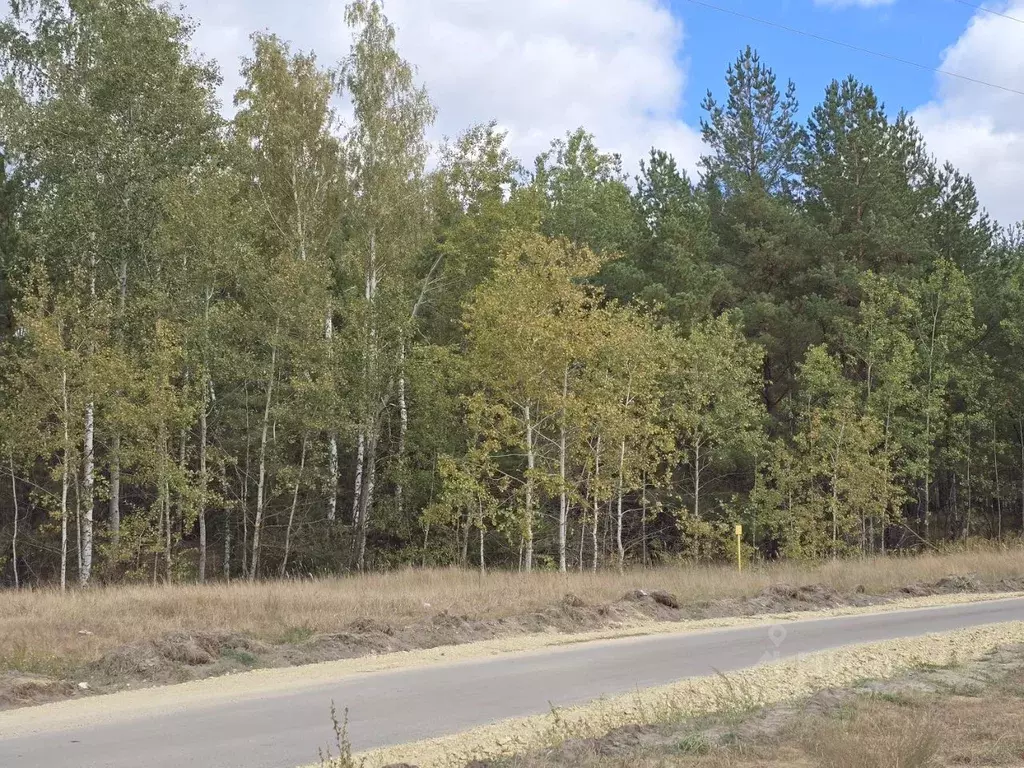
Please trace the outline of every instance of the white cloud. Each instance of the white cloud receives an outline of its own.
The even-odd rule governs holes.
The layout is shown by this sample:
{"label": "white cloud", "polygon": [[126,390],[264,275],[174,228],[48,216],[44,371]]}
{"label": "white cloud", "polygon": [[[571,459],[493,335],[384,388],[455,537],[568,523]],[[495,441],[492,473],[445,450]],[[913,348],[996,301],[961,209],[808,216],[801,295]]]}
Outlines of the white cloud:
{"label": "white cloud", "polygon": [[[1024,176],[1024,96],[947,76],[939,76],[937,96],[913,113],[933,153],[971,175],[976,183],[981,201],[998,220],[1007,224],[1024,218],[1024,197],[1021,193],[1021,180]],[[1020,89],[1024,79],[1024,47],[1021,43],[1023,28],[1013,21],[979,11],[959,39],[944,51],[940,68],[983,81]],[[1013,16],[1024,17],[1024,0],[1014,0],[992,8]]]}
{"label": "white cloud", "polygon": [[[554,139],[582,125],[593,132],[601,148],[620,152],[630,169],[653,145],[674,153],[682,166],[692,170],[700,153],[700,134],[677,117],[687,79],[680,58],[683,35],[681,25],[660,0],[416,0],[386,0],[385,11],[398,28],[398,45],[403,55],[416,66],[440,112],[433,138],[453,136],[473,123],[495,119],[508,130],[511,147],[527,164]],[[237,84],[237,59],[249,51],[248,32],[268,28],[302,49],[315,49],[322,60],[333,63],[347,52],[349,38],[343,22],[344,0],[317,0],[287,5],[271,0],[186,0],[186,8],[200,24],[196,46],[221,62],[226,81],[221,93],[226,104]]]}

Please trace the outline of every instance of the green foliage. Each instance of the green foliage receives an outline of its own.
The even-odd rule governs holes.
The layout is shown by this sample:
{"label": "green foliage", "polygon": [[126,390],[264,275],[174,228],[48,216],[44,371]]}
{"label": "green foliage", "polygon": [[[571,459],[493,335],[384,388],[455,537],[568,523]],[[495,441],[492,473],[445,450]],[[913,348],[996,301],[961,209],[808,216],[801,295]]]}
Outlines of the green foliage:
{"label": "green foliage", "polygon": [[550,236],[563,237],[578,245],[584,245],[598,253],[622,252],[631,242],[633,237],[630,193],[622,169],[621,159],[618,155],[603,153],[597,147],[591,134],[581,128],[564,138],[553,141],[551,149],[537,157],[534,182],[546,201],[543,231]]}
{"label": "green foliage", "polygon": [[648,161],[642,161],[634,201],[636,244],[619,258],[606,264],[598,279],[609,295],[622,300],[655,307],[661,314],[686,328],[713,312],[725,289],[723,274],[710,260],[715,242],[708,205],[695,190],[686,174],[678,169],[674,159],[664,152],[652,150]]}
{"label": "green foliage", "polygon": [[985,215],[970,178],[932,160],[907,114],[889,115],[870,87],[851,78],[833,82],[801,126],[793,84],[782,87],[754,50],[744,50],[726,74],[727,96],[707,99],[701,177],[691,180],[668,153],[653,147],[631,183],[621,160],[582,128],[554,141],[528,172],[495,122],[476,125],[435,149],[425,139],[435,111],[378,0],[353,0],[345,10],[353,48],[336,68],[268,33],[254,35],[229,124],[218,116],[216,69],[192,52],[188,20],[147,0],[15,2],[0,26],[0,146],[0,476],[0,564],[3,574],[44,582],[135,581],[281,576],[427,563],[561,569],[733,556],[735,523],[745,524],[744,557],[826,557],[1019,534],[1024,524],[1024,242],[1021,226],[1001,228]]}
{"label": "green foliage", "polygon": [[703,139],[713,152],[701,161],[708,178],[714,183],[722,186],[727,196],[755,191],[786,195],[792,194],[794,177],[797,169],[797,153],[803,132],[795,120],[798,105],[794,84],[790,81],[784,94],[779,91],[773,71],[762,63],[758,54],[748,46],[727,69],[726,80],[729,92],[725,105],[719,105],[709,91],[702,105],[708,116],[701,121]]}
{"label": "green foliage", "polygon": [[844,376],[838,362],[823,346],[810,348],[800,371],[801,405],[797,431],[789,448],[789,455],[773,467],[776,485],[783,491],[786,507],[785,519],[772,522],[785,538],[786,551],[800,555],[818,557],[828,554],[836,556],[859,539],[859,549],[865,549],[866,520],[871,519],[885,523],[892,509],[901,501],[884,444],[884,426],[874,415],[864,413],[854,384]]}

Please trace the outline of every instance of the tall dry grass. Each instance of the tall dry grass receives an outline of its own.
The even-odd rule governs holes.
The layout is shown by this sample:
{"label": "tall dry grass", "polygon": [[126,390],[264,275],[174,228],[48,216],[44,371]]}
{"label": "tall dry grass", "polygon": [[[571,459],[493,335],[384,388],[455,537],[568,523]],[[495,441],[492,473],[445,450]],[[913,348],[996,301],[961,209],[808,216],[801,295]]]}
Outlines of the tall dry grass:
{"label": "tall dry grass", "polygon": [[822,768],[938,768],[942,763],[938,760],[944,734],[938,719],[925,712],[900,710],[889,707],[865,707],[851,718],[836,720],[825,720],[809,724],[809,732],[805,738],[805,750],[814,757],[814,764]]}
{"label": "tall dry grass", "polygon": [[0,592],[0,668],[31,669],[54,672],[89,661],[120,645],[156,637],[174,630],[241,632],[272,643],[303,633],[334,632],[360,618],[402,625],[442,611],[479,618],[498,618],[527,613],[554,604],[570,591],[591,603],[612,602],[634,588],[669,590],[685,603],[751,596],[772,585],[827,584],[844,593],[860,587],[869,593],[882,593],[911,583],[933,581],[948,575],[974,574],[986,584],[1024,575],[1024,548],[1013,549],[839,561],[813,565],[786,563],[752,567],[740,573],[725,566],[686,566],[590,574],[536,573],[530,576],[498,571],[481,578],[471,571],[433,569],[306,581],[96,588],[61,594],[50,589]]}

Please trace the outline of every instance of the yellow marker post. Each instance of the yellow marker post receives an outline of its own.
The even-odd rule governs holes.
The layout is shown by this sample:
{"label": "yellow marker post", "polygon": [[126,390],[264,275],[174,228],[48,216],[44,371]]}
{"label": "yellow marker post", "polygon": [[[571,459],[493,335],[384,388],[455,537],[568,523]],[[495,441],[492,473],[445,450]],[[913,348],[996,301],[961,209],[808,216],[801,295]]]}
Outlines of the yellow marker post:
{"label": "yellow marker post", "polygon": [[735,533],[737,541],[737,561],[738,571],[742,571],[741,541],[743,530],[742,525],[738,524],[735,527]]}

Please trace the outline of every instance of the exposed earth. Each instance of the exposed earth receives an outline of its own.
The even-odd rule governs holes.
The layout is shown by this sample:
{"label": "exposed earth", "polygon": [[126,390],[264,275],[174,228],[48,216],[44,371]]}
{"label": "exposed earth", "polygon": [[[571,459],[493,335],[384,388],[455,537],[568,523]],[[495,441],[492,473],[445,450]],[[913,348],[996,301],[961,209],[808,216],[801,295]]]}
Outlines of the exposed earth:
{"label": "exposed earth", "polygon": [[614,603],[590,604],[574,594],[566,594],[563,600],[540,611],[509,618],[483,619],[441,612],[409,625],[391,625],[369,620],[356,621],[328,635],[298,631],[274,645],[239,633],[183,630],[117,648],[61,679],[16,671],[0,672],[0,710],[145,686],[169,684],[253,669],[291,666],[543,633],[575,634],[616,627],[637,626],[652,623],[753,616],[890,604],[907,598],[978,593],[1011,593],[1024,591],[1024,577],[986,584],[969,575],[945,577],[933,583],[915,584],[881,595],[869,595],[858,589],[845,594],[823,584],[797,587],[775,585],[752,597],[685,604],[669,592],[633,590]]}

